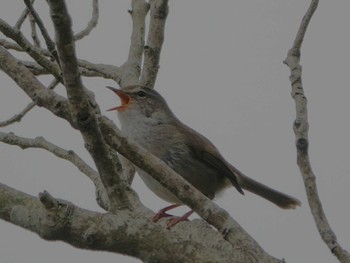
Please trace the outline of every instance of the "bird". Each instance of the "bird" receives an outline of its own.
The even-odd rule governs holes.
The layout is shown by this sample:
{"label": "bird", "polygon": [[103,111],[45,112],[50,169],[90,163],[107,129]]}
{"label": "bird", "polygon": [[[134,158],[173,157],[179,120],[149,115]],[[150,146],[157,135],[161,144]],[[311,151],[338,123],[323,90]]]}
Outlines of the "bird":
{"label": "bird", "polygon": [[[120,89],[108,86],[106,87],[114,92],[121,100],[121,105],[110,109],[107,111],[116,111],[121,125],[121,132],[131,141],[142,147],[163,161],[172,169],[210,199],[213,199],[227,188],[233,186],[240,194],[244,195],[244,190],[251,192],[273,203],[283,209],[294,209],[302,204],[299,200],[291,196],[271,188],[245,175],[226,160],[210,140],[205,137],[180,121],[172,111],[163,97],[154,89],[140,85],[130,85]],[[160,198],[172,204],[158,211],[152,218],[155,223],[164,217],[171,217],[166,224],[169,229],[181,221],[186,221],[193,212],[192,210],[179,217],[174,217],[166,212],[183,204],[182,201],[147,173],[136,167],[138,173],[146,186]]]}

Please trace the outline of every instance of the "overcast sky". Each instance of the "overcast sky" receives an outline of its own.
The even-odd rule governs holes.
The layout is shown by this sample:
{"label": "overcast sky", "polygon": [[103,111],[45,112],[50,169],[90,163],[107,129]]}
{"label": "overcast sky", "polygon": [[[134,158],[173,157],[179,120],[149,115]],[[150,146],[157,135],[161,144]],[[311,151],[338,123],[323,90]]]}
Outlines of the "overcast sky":
{"label": "overcast sky", "polygon": [[[282,62],[291,46],[302,17],[310,1],[264,0],[213,1],[203,0],[177,0],[169,2],[170,8],[156,89],[164,96],[175,113],[182,121],[206,136],[217,146],[225,158],[246,174],[270,186],[295,196],[302,201],[302,207],[292,211],[285,211],[252,194],[240,195],[233,187],[215,201],[229,212],[261,245],[270,254],[279,258],[285,258],[287,262],[337,262],[320,239],[309,210],[300,174],[297,165],[292,126],[295,116],[294,103],[290,95],[289,70]],[[316,176],[321,199],[329,221],[342,245],[349,250],[350,236],[349,190],[350,186],[350,139],[349,103],[350,93],[348,78],[350,71],[349,0],[321,1],[308,30],[302,50],[303,81],[309,109],[311,163]],[[20,150],[15,147],[0,144],[0,181],[34,196],[45,189],[56,197],[68,200],[84,208],[101,211],[96,204],[92,183],[73,166],[41,150]],[[70,262],[141,262],[135,259],[108,253],[79,250],[61,242],[49,242],[41,240],[37,235],[0,220],[0,263],[34,262],[49,262],[53,263]],[[77,52],[80,58],[94,62],[121,65],[127,57],[131,24],[129,14],[130,0],[100,1],[100,18],[98,26],[88,37],[77,43]],[[43,136],[59,146],[76,151],[88,162],[92,163],[77,132],[71,129],[64,120],[60,120],[44,109],[35,108],[20,123],[1,130],[29,137]],[[8,118],[21,110],[30,100],[4,73],[0,72],[0,121]],[[111,81],[84,78],[84,85],[95,93],[102,110],[116,106],[119,102],[103,86],[116,84]],[[91,12],[89,1],[68,1],[75,31],[82,29],[88,20]],[[0,11],[0,17],[13,25],[24,8],[22,1],[2,0]],[[155,197],[137,177],[133,185],[144,204],[156,211],[167,204]],[[48,22],[48,9],[43,0],[35,4],[44,21]],[[105,115],[116,120],[115,113],[109,112]],[[181,214],[186,209],[176,212]]]}

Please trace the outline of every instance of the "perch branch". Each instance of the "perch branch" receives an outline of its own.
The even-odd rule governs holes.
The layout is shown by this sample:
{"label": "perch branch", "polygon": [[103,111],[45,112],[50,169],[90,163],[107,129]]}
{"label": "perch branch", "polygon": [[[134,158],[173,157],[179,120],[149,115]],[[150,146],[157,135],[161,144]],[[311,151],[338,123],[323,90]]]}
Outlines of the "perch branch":
{"label": "perch branch", "polygon": [[[36,233],[45,240],[60,240],[75,247],[97,251],[106,251],[124,254],[138,258],[145,262],[173,262],[174,258],[179,262],[220,262],[227,263],[231,262],[242,263],[247,263],[239,248],[235,249],[222,239],[221,235],[200,220],[194,220],[175,230],[169,231],[159,224],[155,224],[149,219],[150,211],[135,211],[125,210],[119,211],[117,215],[110,213],[100,213],[83,209],[66,201],[54,198],[46,192],[40,193],[40,199],[21,192],[3,184],[0,184],[0,218],[26,229]],[[125,224],[125,222],[132,222],[132,224]],[[163,237],[160,243],[159,237]]]}

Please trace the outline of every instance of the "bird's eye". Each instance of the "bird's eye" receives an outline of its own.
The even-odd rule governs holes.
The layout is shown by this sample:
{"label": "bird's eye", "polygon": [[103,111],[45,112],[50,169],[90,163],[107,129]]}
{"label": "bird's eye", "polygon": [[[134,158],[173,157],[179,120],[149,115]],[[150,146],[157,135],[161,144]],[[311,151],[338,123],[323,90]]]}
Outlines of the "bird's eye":
{"label": "bird's eye", "polygon": [[139,97],[146,97],[146,93],[145,92],[141,90],[142,91],[138,91],[137,94]]}

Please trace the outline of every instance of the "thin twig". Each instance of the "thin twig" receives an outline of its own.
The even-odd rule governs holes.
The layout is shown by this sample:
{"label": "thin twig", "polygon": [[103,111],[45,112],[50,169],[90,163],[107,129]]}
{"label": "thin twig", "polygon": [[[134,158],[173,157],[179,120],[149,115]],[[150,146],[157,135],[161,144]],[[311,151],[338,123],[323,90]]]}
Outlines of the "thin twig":
{"label": "thin twig", "polygon": [[16,122],[20,122],[25,115],[33,108],[34,108],[36,104],[34,102],[30,102],[22,111],[17,114],[13,116],[7,120],[0,122],[0,127],[5,127],[12,124]]}
{"label": "thin twig", "polygon": [[312,170],[308,152],[309,143],[308,136],[308,130],[309,128],[307,110],[307,100],[305,96],[302,81],[302,68],[300,64],[301,48],[307,28],[314,13],[318,5],[319,0],[312,0],[310,5],[302,21],[292,47],[289,51],[286,59],[284,62],[290,69],[291,73],[290,78],[292,89],[292,96],[295,101],[296,107],[296,119],[293,127],[296,138],[297,156],[297,160],[304,182],[310,208],[315,222],[321,237],[331,251],[338,259],[342,263],[350,263],[350,256],[348,252],[342,248],[338,242],[335,234],[329,224],[322,206],[318,193],[316,182],[316,177]]}
{"label": "thin twig", "polygon": [[7,144],[11,145],[15,145],[24,149],[33,148],[37,148],[45,150],[51,153],[60,158],[68,161],[76,167],[84,174],[89,177],[94,184],[96,188],[96,193],[98,202],[101,207],[107,210],[109,205],[108,197],[107,196],[99,174],[91,167],[78,156],[74,151],[70,150],[66,150],[48,141],[42,137],[38,137],[34,139],[30,138],[21,137],[16,135],[12,133],[8,133],[0,132],[0,141]]}
{"label": "thin twig", "polygon": [[93,0],[92,3],[92,13],[91,18],[87,25],[85,29],[74,35],[74,40],[77,41],[89,35],[90,33],[97,25],[99,17],[99,11],[98,0]]}
{"label": "thin twig", "polygon": [[[22,13],[15,25],[14,28],[19,30],[21,27],[23,23],[27,17],[29,13],[29,12],[28,8],[25,8],[25,9]],[[31,0],[31,4],[35,3],[34,2],[34,0]]]}
{"label": "thin twig", "polygon": [[[25,115],[35,106],[36,106],[36,103],[32,101],[19,113],[15,115],[7,120],[0,122],[0,127],[4,127],[12,124],[16,122],[20,122]],[[55,79],[48,87],[48,89],[53,89],[57,86],[59,82]]]}
{"label": "thin twig", "polygon": [[0,69],[10,77],[32,100],[36,102],[39,107],[44,107],[49,110],[55,115],[68,121],[72,127],[76,128],[76,124],[73,119],[72,114],[69,108],[68,103],[66,98],[45,87],[37,78],[35,78],[28,68],[27,68],[22,64],[10,53],[4,48],[0,45]]}
{"label": "thin twig", "polygon": [[40,17],[35,10],[32,5],[30,0],[24,0],[25,3],[27,7],[38,26],[45,41],[47,47],[49,51],[55,59],[56,60],[58,64],[60,64],[55,45],[54,41],[52,41],[50,36],[47,31],[43,22]]}
{"label": "thin twig", "polygon": [[36,29],[36,23],[34,18],[31,14],[30,12],[29,14],[29,18],[31,29],[31,34],[33,41],[35,47],[39,47],[41,46],[39,37],[38,37]]}
{"label": "thin twig", "polygon": [[10,38],[16,42],[22,49],[26,51],[28,55],[29,55],[39,64],[58,79],[62,83],[63,83],[60,69],[57,65],[58,64],[54,63],[48,59],[47,59],[45,54],[41,53],[41,49],[35,48],[27,39],[22,33],[21,31],[17,30],[12,27],[5,21],[1,19],[0,20],[0,31],[6,36]]}

